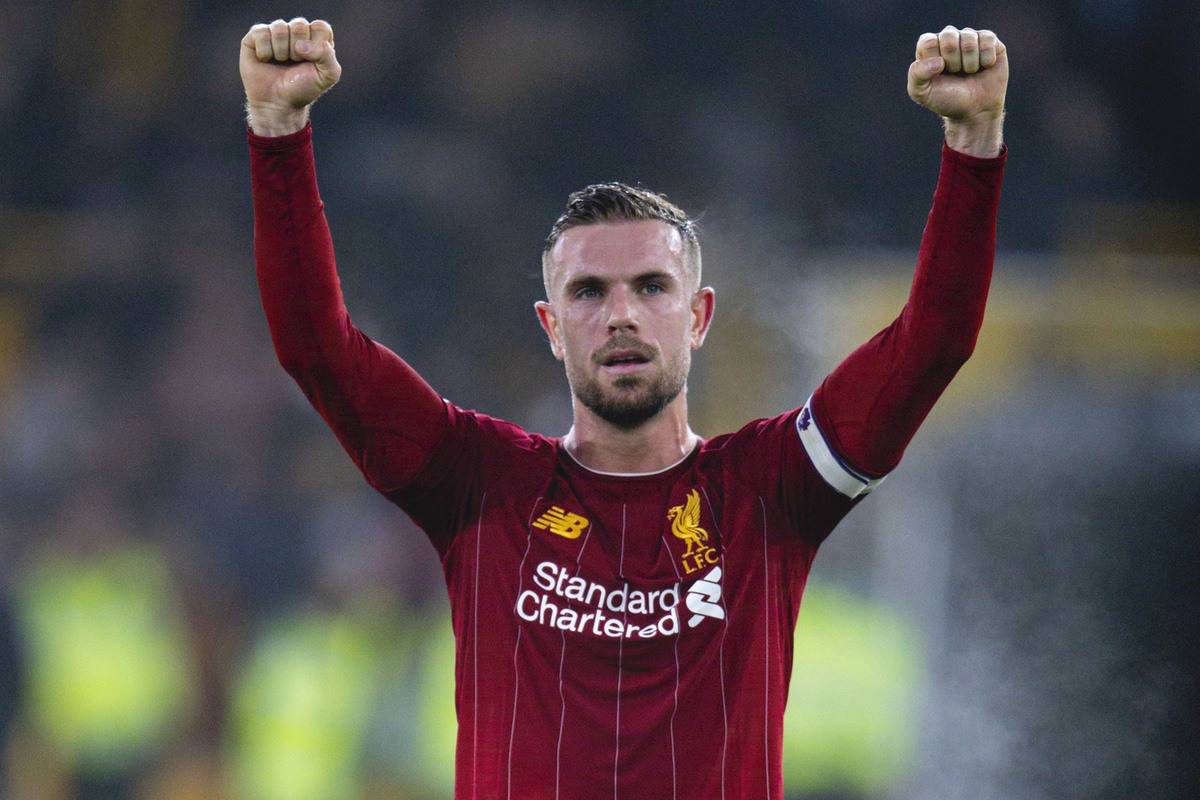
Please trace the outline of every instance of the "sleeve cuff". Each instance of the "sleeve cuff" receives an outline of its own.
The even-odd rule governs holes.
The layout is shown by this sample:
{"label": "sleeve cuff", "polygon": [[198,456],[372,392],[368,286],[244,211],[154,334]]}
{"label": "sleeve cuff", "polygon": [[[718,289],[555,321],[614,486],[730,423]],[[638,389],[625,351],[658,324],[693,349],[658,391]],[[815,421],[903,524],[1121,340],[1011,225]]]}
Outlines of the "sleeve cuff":
{"label": "sleeve cuff", "polygon": [[971,155],[952,149],[943,138],[942,149],[942,160],[969,168],[982,171],[1001,169],[1005,165],[1008,154],[1008,144],[1002,143],[999,154],[992,158],[985,158]]}
{"label": "sleeve cuff", "polygon": [[837,455],[822,433],[815,417],[812,412],[812,397],[810,396],[796,417],[796,428],[802,444],[812,463],[826,483],[843,495],[852,499],[868,493],[881,484],[887,476],[873,478],[863,474],[849,465]]}
{"label": "sleeve cuff", "polygon": [[266,151],[284,151],[300,147],[311,141],[312,133],[312,122],[308,120],[304,128],[289,134],[273,137],[256,135],[248,125],[246,129],[248,141],[251,148]]}

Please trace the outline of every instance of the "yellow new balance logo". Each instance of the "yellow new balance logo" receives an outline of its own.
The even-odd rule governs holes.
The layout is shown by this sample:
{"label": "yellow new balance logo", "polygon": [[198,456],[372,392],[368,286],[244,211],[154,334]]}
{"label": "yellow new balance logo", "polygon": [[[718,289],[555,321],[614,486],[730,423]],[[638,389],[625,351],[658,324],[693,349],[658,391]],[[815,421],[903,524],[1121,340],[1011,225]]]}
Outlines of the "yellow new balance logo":
{"label": "yellow new balance logo", "polygon": [[569,539],[577,539],[589,525],[589,520],[579,515],[569,512],[558,506],[552,506],[533,523],[533,527],[544,530],[548,529],[553,533]]}

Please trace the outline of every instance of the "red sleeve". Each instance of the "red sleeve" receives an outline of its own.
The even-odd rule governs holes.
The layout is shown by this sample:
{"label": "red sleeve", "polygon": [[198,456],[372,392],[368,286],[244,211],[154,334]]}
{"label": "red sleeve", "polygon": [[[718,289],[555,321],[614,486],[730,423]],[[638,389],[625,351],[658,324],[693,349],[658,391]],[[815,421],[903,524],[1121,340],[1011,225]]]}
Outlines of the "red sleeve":
{"label": "red sleeve", "polygon": [[256,270],[262,301],[278,361],[297,383],[373,487],[385,493],[406,487],[414,480],[441,439],[448,423],[445,403],[407,363],[354,327],[345,308],[336,269],[333,244],[318,190],[312,143],[311,123],[302,130],[282,137],[259,137],[247,128],[251,165]]}
{"label": "red sleeve", "polygon": [[907,445],[954,375],[972,353],[981,328],[994,260],[997,212],[1007,147],[995,158],[984,159],[957,152],[943,143],[940,173],[920,247],[913,284],[906,304],[893,322],[851,353],[820,385],[798,420],[802,440],[822,474],[842,483],[839,491],[865,492],[897,465]]}

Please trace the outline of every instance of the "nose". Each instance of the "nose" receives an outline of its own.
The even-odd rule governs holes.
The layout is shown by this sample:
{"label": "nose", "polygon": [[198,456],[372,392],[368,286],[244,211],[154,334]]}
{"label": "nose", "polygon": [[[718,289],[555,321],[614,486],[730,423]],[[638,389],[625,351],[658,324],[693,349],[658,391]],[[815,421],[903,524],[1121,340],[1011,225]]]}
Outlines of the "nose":
{"label": "nose", "polygon": [[620,330],[637,331],[638,323],[634,300],[627,287],[619,286],[610,291],[608,298],[607,325],[610,334]]}

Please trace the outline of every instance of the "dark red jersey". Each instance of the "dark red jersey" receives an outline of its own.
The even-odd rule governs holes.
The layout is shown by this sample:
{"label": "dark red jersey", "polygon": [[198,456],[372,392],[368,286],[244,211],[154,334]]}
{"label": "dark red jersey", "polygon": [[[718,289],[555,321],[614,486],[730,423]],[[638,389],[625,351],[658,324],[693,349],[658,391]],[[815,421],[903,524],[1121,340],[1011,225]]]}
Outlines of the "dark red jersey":
{"label": "dark red jersey", "polygon": [[403,360],[353,327],[344,308],[313,166],[310,128],[284,138],[250,137],[256,221],[256,257],[263,300],[278,356],[372,484],[419,523],[442,558],[456,640],[456,798],[688,800],[782,798],[782,723],[791,669],[793,633],[804,585],[818,546],[843,516],[893,468],[920,423],[975,344],[990,278],[1000,180],[1005,158],[977,159],[946,149],[910,299],[895,322],[848,357],[799,409],[705,440],[674,466],[651,474],[604,474],[579,465],[557,440],[440,400]]}

